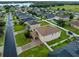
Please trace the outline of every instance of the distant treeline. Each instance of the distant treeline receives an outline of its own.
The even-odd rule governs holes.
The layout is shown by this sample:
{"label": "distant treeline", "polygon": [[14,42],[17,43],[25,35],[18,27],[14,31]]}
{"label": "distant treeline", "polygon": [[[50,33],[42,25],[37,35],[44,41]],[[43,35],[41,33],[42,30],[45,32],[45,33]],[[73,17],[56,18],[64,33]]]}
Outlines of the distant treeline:
{"label": "distant treeline", "polygon": [[0,1],[0,4],[5,4],[12,3],[10,4],[15,3],[33,3],[33,4],[29,6],[32,7],[43,7],[56,6],[69,5],[79,5],[79,1]]}
{"label": "distant treeline", "polygon": [[47,7],[52,6],[56,6],[69,5],[79,5],[79,1],[44,1],[42,2],[35,2],[31,5],[29,6],[32,7]]}

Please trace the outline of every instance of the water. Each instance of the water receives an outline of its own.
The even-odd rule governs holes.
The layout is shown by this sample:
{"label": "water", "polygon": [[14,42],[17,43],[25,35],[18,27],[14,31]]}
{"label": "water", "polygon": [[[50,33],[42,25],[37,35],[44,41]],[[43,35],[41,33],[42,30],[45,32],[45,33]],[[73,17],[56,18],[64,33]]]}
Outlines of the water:
{"label": "water", "polygon": [[16,5],[23,6],[23,5],[28,7],[32,4],[34,3],[9,3],[7,4],[0,4],[0,6],[9,5]]}

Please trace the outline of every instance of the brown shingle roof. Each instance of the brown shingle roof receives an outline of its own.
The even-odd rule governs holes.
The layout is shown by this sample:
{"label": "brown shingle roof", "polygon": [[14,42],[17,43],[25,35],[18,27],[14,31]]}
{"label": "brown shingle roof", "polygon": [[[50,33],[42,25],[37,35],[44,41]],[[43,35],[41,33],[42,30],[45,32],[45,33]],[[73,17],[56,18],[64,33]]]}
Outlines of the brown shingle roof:
{"label": "brown shingle roof", "polygon": [[50,26],[42,26],[44,27],[40,27],[36,28],[39,33],[40,34],[44,36],[51,34],[53,34],[60,31],[58,28]]}
{"label": "brown shingle roof", "polygon": [[73,22],[70,23],[77,26],[79,26],[79,21],[75,21]]}
{"label": "brown shingle roof", "polygon": [[32,21],[28,23],[31,25],[39,24],[40,23],[36,21]]}

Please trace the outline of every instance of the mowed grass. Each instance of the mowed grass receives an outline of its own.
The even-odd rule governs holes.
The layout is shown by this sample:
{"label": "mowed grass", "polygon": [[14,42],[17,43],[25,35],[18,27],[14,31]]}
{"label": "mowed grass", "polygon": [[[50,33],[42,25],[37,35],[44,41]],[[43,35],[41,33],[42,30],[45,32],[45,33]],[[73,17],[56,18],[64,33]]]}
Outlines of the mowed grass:
{"label": "mowed grass", "polygon": [[48,25],[50,24],[44,21],[40,21],[42,22],[39,22],[41,26]]}
{"label": "mowed grass", "polygon": [[57,49],[65,46],[69,43],[68,40],[64,42],[63,43],[53,47],[52,45],[53,50],[54,49]]}
{"label": "mowed grass", "polygon": [[59,9],[65,8],[67,10],[75,11],[79,12],[79,5],[66,5],[62,6],[56,6],[51,8],[54,9],[61,8]]}
{"label": "mowed grass", "polygon": [[18,25],[14,25],[14,29],[15,33],[17,31],[23,30],[25,27],[22,25],[16,24]]}
{"label": "mowed grass", "polygon": [[54,44],[63,40],[69,37],[66,33],[65,31],[61,30],[61,34],[59,38],[48,42],[48,45]]}
{"label": "mowed grass", "polygon": [[3,43],[4,39],[3,41],[4,37],[5,36],[1,36],[0,39],[0,46],[3,46]]}
{"label": "mowed grass", "polygon": [[16,42],[17,46],[21,46],[31,42],[31,39],[25,37],[24,34],[25,33],[21,33],[15,36],[16,38]]}
{"label": "mowed grass", "polygon": [[52,45],[53,50],[54,49],[57,49],[63,47],[67,45],[71,42],[77,39],[73,37],[71,39],[67,40],[64,42],[58,45],[53,47]]}
{"label": "mowed grass", "polygon": [[23,52],[18,56],[22,57],[47,57],[48,55],[49,50],[48,49],[45,45],[42,44],[42,45],[37,46],[33,48]]}
{"label": "mowed grass", "polygon": [[5,37],[4,38],[5,33],[4,35],[5,26],[3,26],[2,29],[3,29],[3,33],[1,37],[0,38],[0,46],[3,46],[4,45],[4,41]]}
{"label": "mowed grass", "polygon": [[65,25],[65,27],[64,28],[69,30],[79,35],[79,29],[77,29],[71,26]]}

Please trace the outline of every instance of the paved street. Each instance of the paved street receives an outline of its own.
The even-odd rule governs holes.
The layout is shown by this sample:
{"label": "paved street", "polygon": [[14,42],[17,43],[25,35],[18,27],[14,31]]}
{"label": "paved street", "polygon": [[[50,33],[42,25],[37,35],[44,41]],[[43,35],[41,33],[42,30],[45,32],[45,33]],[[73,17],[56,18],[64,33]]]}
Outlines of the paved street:
{"label": "paved street", "polygon": [[8,14],[8,19],[6,25],[5,40],[4,44],[4,48],[3,55],[5,57],[16,57],[17,55],[15,43],[14,38],[13,30],[12,17],[11,13]]}

